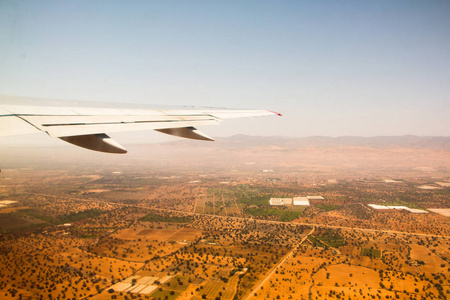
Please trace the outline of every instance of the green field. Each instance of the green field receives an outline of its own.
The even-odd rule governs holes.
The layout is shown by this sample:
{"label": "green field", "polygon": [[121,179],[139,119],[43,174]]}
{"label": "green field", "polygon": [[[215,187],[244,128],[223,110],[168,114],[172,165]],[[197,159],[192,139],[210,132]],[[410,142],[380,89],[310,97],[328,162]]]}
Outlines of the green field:
{"label": "green field", "polygon": [[263,207],[248,207],[244,209],[244,213],[257,217],[278,216],[277,220],[285,222],[289,222],[296,219],[297,218],[302,214],[302,210],[298,210],[294,207],[288,208],[274,208],[267,206]]}
{"label": "green field", "polygon": [[58,219],[65,223],[77,221],[95,217],[105,213],[107,212],[99,209],[88,209],[88,210],[72,213],[65,215],[58,216]]}
{"label": "green field", "polygon": [[317,238],[319,239],[319,240],[327,245],[328,245],[334,248],[337,248],[343,245],[344,245],[345,241],[344,238],[340,237],[330,236],[322,236]]}
{"label": "green field", "polygon": [[62,223],[63,222],[59,220],[50,216],[47,216],[40,214],[34,210],[32,209],[22,209],[17,211],[41,220],[48,223],[53,225],[57,225]]}
{"label": "green field", "polygon": [[37,219],[31,220],[27,220],[21,213],[13,212],[15,213],[1,214],[0,217],[0,230],[13,231],[32,230],[45,227],[49,225],[41,220]]}
{"label": "green field", "polygon": [[309,240],[313,243],[314,246],[323,247],[323,246],[337,248],[345,244],[345,239],[335,231],[329,229],[319,236],[309,236]]}
{"label": "green field", "polygon": [[297,211],[284,211],[281,215],[279,220],[283,222],[289,222],[298,218],[302,213],[303,212]]}
{"label": "green field", "polygon": [[257,196],[241,198],[237,198],[237,202],[240,203],[251,206],[252,205],[260,206],[269,204],[270,196],[260,195],[262,196]]}
{"label": "green field", "polygon": [[324,246],[322,242],[321,244],[321,241],[315,237],[311,235],[309,237],[308,235],[308,240],[312,243],[314,247],[322,247]]}
{"label": "green field", "polygon": [[362,248],[361,251],[361,256],[367,256],[373,258],[380,258],[381,256],[381,250],[375,249]]}
{"label": "green field", "polygon": [[263,207],[253,207],[251,208],[247,208],[243,211],[248,214],[256,217],[261,216],[280,216],[283,214],[283,210],[275,208]]}
{"label": "green field", "polygon": [[193,219],[189,217],[181,216],[162,216],[151,213],[139,219],[139,221],[155,222],[159,222],[178,223],[192,223]]}

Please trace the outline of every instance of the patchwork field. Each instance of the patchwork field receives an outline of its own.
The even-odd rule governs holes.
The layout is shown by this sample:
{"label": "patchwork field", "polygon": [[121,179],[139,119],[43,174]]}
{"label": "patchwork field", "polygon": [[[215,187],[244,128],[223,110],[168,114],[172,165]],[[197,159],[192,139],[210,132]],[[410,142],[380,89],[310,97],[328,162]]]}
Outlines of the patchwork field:
{"label": "patchwork field", "polygon": [[[280,148],[260,147],[236,151],[201,147],[186,163],[184,147],[166,147],[163,156],[160,149],[138,148],[138,157],[127,156],[121,163],[111,158],[87,163],[84,157],[78,157],[79,165],[68,166],[66,153],[59,164],[49,164],[48,154],[38,159],[16,160],[20,167],[10,166],[2,170],[0,178],[0,285],[0,299],[7,299],[246,299],[450,299],[450,219],[447,213],[450,201],[448,153],[440,150],[420,149],[412,150],[354,147]],[[310,197],[308,206],[270,205],[269,198]],[[377,209],[369,205],[402,207],[409,209]],[[429,212],[417,214],[417,209]]]}

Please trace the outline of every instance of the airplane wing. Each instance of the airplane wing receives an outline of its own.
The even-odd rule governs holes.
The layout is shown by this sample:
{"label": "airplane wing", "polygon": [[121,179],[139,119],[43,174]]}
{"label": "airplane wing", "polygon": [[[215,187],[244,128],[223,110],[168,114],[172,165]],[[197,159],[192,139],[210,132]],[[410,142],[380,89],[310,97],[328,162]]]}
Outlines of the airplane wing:
{"label": "airplane wing", "polygon": [[120,132],[152,129],[163,133],[186,138],[212,141],[213,139],[198,131],[195,126],[219,124],[223,119],[275,115],[281,115],[272,111],[260,110],[241,110],[201,108],[177,109],[114,108],[88,107],[74,107],[40,106],[5,104],[0,103],[0,137],[5,136],[25,134],[43,131],[49,135],[81,147],[97,151],[112,153],[124,153],[128,151],[106,134],[112,132]]}

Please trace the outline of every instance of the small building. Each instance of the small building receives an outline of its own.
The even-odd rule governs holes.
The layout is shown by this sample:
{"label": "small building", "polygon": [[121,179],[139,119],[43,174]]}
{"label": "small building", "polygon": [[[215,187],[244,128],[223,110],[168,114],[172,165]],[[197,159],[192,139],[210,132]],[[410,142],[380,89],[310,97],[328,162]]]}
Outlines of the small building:
{"label": "small building", "polygon": [[386,206],[390,209],[405,210],[409,210],[409,208],[405,206]]}
{"label": "small building", "polygon": [[271,204],[269,205],[274,205],[279,206],[284,205],[284,203],[282,198],[271,198],[269,202]]}
{"label": "small building", "polygon": [[308,200],[324,200],[324,197],[320,196],[307,196]]}
{"label": "small building", "polygon": [[283,198],[283,201],[284,205],[293,205],[293,198]]}
{"label": "small building", "polygon": [[0,207],[5,207],[11,204],[17,203],[17,201],[9,200],[1,200],[0,203]]}
{"label": "small building", "polygon": [[390,209],[389,207],[382,205],[373,204],[369,204],[367,205],[376,210],[386,210]]}
{"label": "small building", "polygon": [[418,209],[408,208],[410,209],[408,210],[412,213],[427,213],[429,212],[424,210]]}
{"label": "small building", "polygon": [[305,206],[309,206],[310,205],[309,200],[307,197],[297,197],[293,198],[293,205]]}
{"label": "small building", "polygon": [[372,209],[388,211],[403,210],[410,211],[408,212],[415,213],[428,213],[427,211],[419,209],[413,209],[406,206],[388,206],[373,204],[368,204]]}

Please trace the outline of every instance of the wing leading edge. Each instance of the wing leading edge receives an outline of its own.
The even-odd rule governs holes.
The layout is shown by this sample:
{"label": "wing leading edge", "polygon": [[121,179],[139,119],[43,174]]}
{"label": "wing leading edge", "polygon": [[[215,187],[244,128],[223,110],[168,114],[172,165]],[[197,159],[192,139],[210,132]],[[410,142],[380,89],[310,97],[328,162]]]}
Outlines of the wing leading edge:
{"label": "wing leading edge", "polygon": [[26,105],[6,105],[0,104],[0,136],[7,136],[25,134],[44,131],[51,137],[55,137],[78,146],[92,150],[111,153],[127,153],[126,149],[109,137],[106,133],[145,130],[152,129],[163,133],[186,138],[212,141],[213,139],[198,131],[195,126],[218,124],[224,119],[276,115],[281,115],[271,111],[259,110],[204,109],[200,108],[184,109],[143,109],[80,107],[32,106]]}

